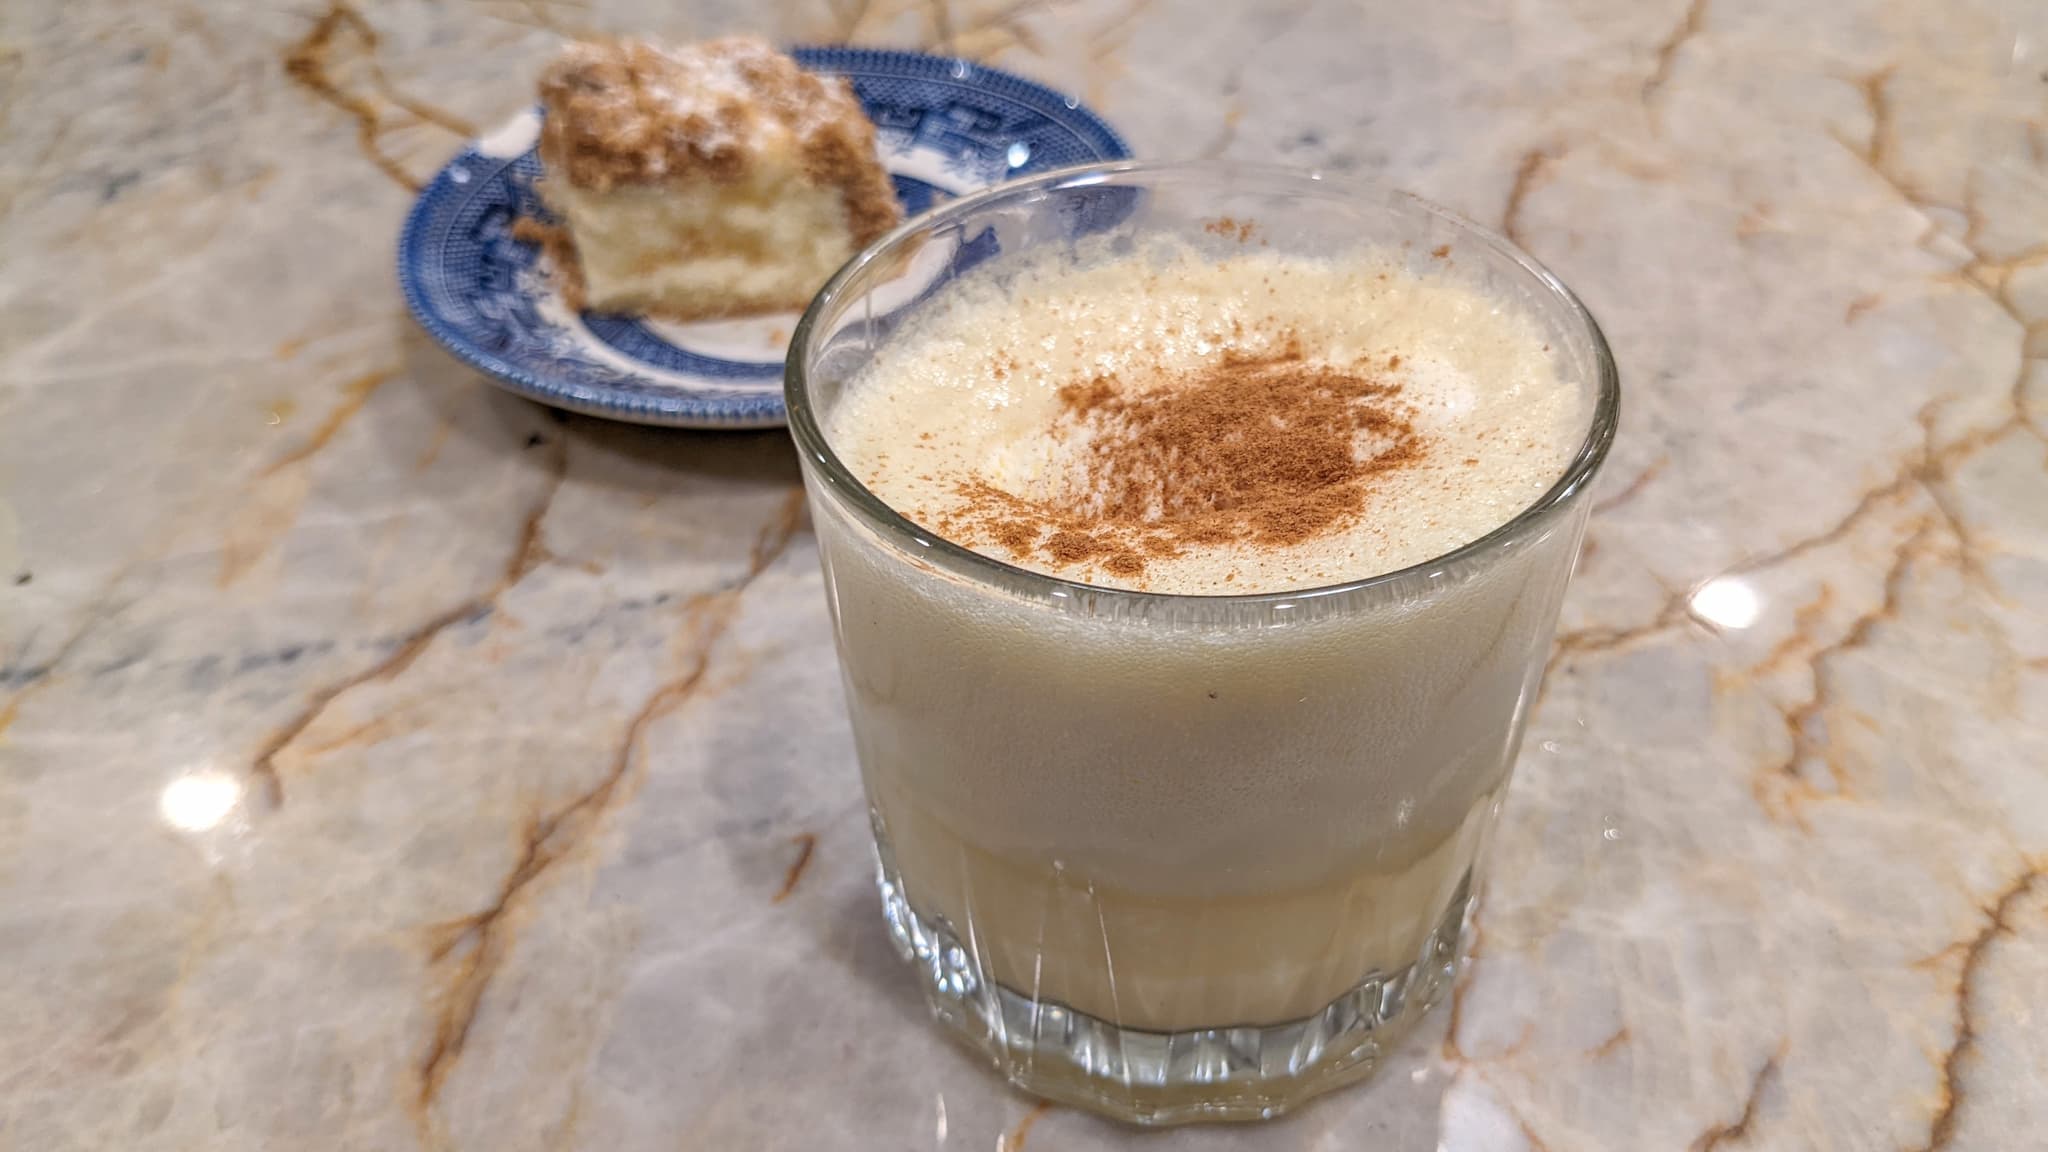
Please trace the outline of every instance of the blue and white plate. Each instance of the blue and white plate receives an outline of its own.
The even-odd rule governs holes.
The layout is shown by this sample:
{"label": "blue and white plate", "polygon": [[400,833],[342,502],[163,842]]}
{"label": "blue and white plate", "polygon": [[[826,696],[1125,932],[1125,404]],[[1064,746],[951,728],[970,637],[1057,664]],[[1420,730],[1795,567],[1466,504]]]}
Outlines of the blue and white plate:
{"label": "blue and white plate", "polygon": [[[781,426],[785,421],[781,382],[784,352],[798,316],[791,314],[689,324],[576,311],[565,305],[541,266],[538,247],[512,238],[512,224],[522,216],[547,217],[537,193],[539,112],[531,109],[463,150],[421,193],[400,236],[397,271],[408,305],[426,331],[459,357],[521,395],[555,406],[609,418],[655,425],[728,429]],[[949,197],[1032,172],[1130,155],[1119,136],[1079,101],[1007,73],[954,59],[901,52],[845,48],[800,48],[792,53],[808,70],[847,77],[877,129],[880,153],[907,213],[915,214]]]}

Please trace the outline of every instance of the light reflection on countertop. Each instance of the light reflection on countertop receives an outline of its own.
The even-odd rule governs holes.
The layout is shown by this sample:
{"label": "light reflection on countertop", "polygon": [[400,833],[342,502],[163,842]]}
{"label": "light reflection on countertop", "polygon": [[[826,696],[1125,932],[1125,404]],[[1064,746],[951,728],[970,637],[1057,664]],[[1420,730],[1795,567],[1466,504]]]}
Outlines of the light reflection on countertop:
{"label": "light reflection on countertop", "polygon": [[1716,628],[1738,630],[1748,628],[1756,622],[1763,609],[1763,604],[1754,586],[1743,577],[1725,576],[1707,581],[1692,593],[1688,601],[1690,611],[1694,617]]}
{"label": "light reflection on countertop", "polygon": [[164,787],[159,802],[159,809],[165,822],[178,832],[201,833],[213,830],[233,813],[242,800],[243,786],[239,779],[217,770],[204,770],[177,777]]}

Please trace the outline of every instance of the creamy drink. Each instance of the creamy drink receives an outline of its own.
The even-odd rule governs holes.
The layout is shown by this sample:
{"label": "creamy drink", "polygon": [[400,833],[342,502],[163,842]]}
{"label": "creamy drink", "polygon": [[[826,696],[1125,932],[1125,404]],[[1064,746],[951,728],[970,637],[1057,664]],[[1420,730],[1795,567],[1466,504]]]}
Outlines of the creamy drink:
{"label": "creamy drink", "polygon": [[1530,305],[1464,270],[1455,245],[1418,260],[1389,245],[1311,256],[1263,246],[1236,221],[1117,245],[1101,238],[1016,254],[964,273],[863,349],[817,429],[848,475],[908,525],[876,526],[812,490],[856,737],[882,854],[884,895],[901,944],[924,964],[935,1004],[1026,1087],[1142,1120],[1266,1114],[1361,1071],[1439,990],[1541,667],[1585,511],[1572,500],[1518,534],[1497,531],[1551,495],[1583,450],[1597,397],[1585,370]]}

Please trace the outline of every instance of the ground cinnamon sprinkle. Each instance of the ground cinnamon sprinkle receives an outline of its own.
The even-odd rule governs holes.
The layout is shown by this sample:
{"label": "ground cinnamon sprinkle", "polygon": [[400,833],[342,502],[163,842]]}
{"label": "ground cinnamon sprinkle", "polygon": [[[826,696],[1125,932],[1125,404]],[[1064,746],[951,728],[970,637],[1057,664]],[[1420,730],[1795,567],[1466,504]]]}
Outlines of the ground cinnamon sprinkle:
{"label": "ground cinnamon sprinkle", "polygon": [[1394,380],[1365,370],[1311,361],[1293,336],[1258,356],[1229,351],[1214,365],[1175,377],[1099,376],[1061,388],[1058,436],[1084,440],[1082,467],[1070,490],[1031,500],[978,480],[960,485],[961,507],[938,527],[951,534],[990,541],[1019,556],[1038,555],[1058,568],[1092,562],[1111,575],[1128,578],[1143,574],[1149,560],[1171,558],[1190,545],[1291,546],[1350,525],[1363,511],[1373,478],[1420,461],[1427,451]]}
{"label": "ground cinnamon sprinkle", "polygon": [[1204,230],[1210,234],[1228,238],[1234,236],[1241,243],[1248,241],[1258,230],[1257,222],[1249,219],[1241,220],[1228,216],[1220,216],[1204,222]]}

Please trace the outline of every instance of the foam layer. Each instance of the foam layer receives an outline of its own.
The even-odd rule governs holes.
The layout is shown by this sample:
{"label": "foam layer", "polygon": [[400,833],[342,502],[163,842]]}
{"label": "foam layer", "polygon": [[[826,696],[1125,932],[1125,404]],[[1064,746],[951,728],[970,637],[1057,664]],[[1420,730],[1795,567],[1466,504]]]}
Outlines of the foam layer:
{"label": "foam layer", "polygon": [[[878,496],[914,522],[997,559],[1073,580],[1160,592],[1207,594],[1293,590],[1367,577],[1445,554],[1507,522],[1557,481],[1584,431],[1581,390],[1563,379],[1537,325],[1461,280],[1451,259],[1444,271],[1418,274],[1390,257],[1370,254],[1328,262],[1249,249],[1226,259],[1162,241],[1144,253],[1119,257],[1051,255],[964,278],[942,301],[912,319],[883,347],[830,415],[827,434],[846,463]],[[1167,397],[1231,363],[1287,360],[1293,348],[1309,367],[1367,380],[1385,394],[1373,401],[1413,430],[1416,453],[1358,483],[1361,499],[1306,540],[1276,544],[1250,533],[1219,540],[1166,540],[1119,561],[1105,553],[1065,559],[1044,538],[995,525],[971,494],[990,489],[1036,507],[1090,517],[1103,507],[1104,438],[1128,430],[1116,421],[1076,417],[1074,390],[1107,379],[1130,396]],[[1387,432],[1358,431],[1352,455],[1363,463],[1389,450]],[[1179,512],[1155,501],[1149,516],[1165,529]],[[1254,409],[1244,419],[1279,419]]]}

